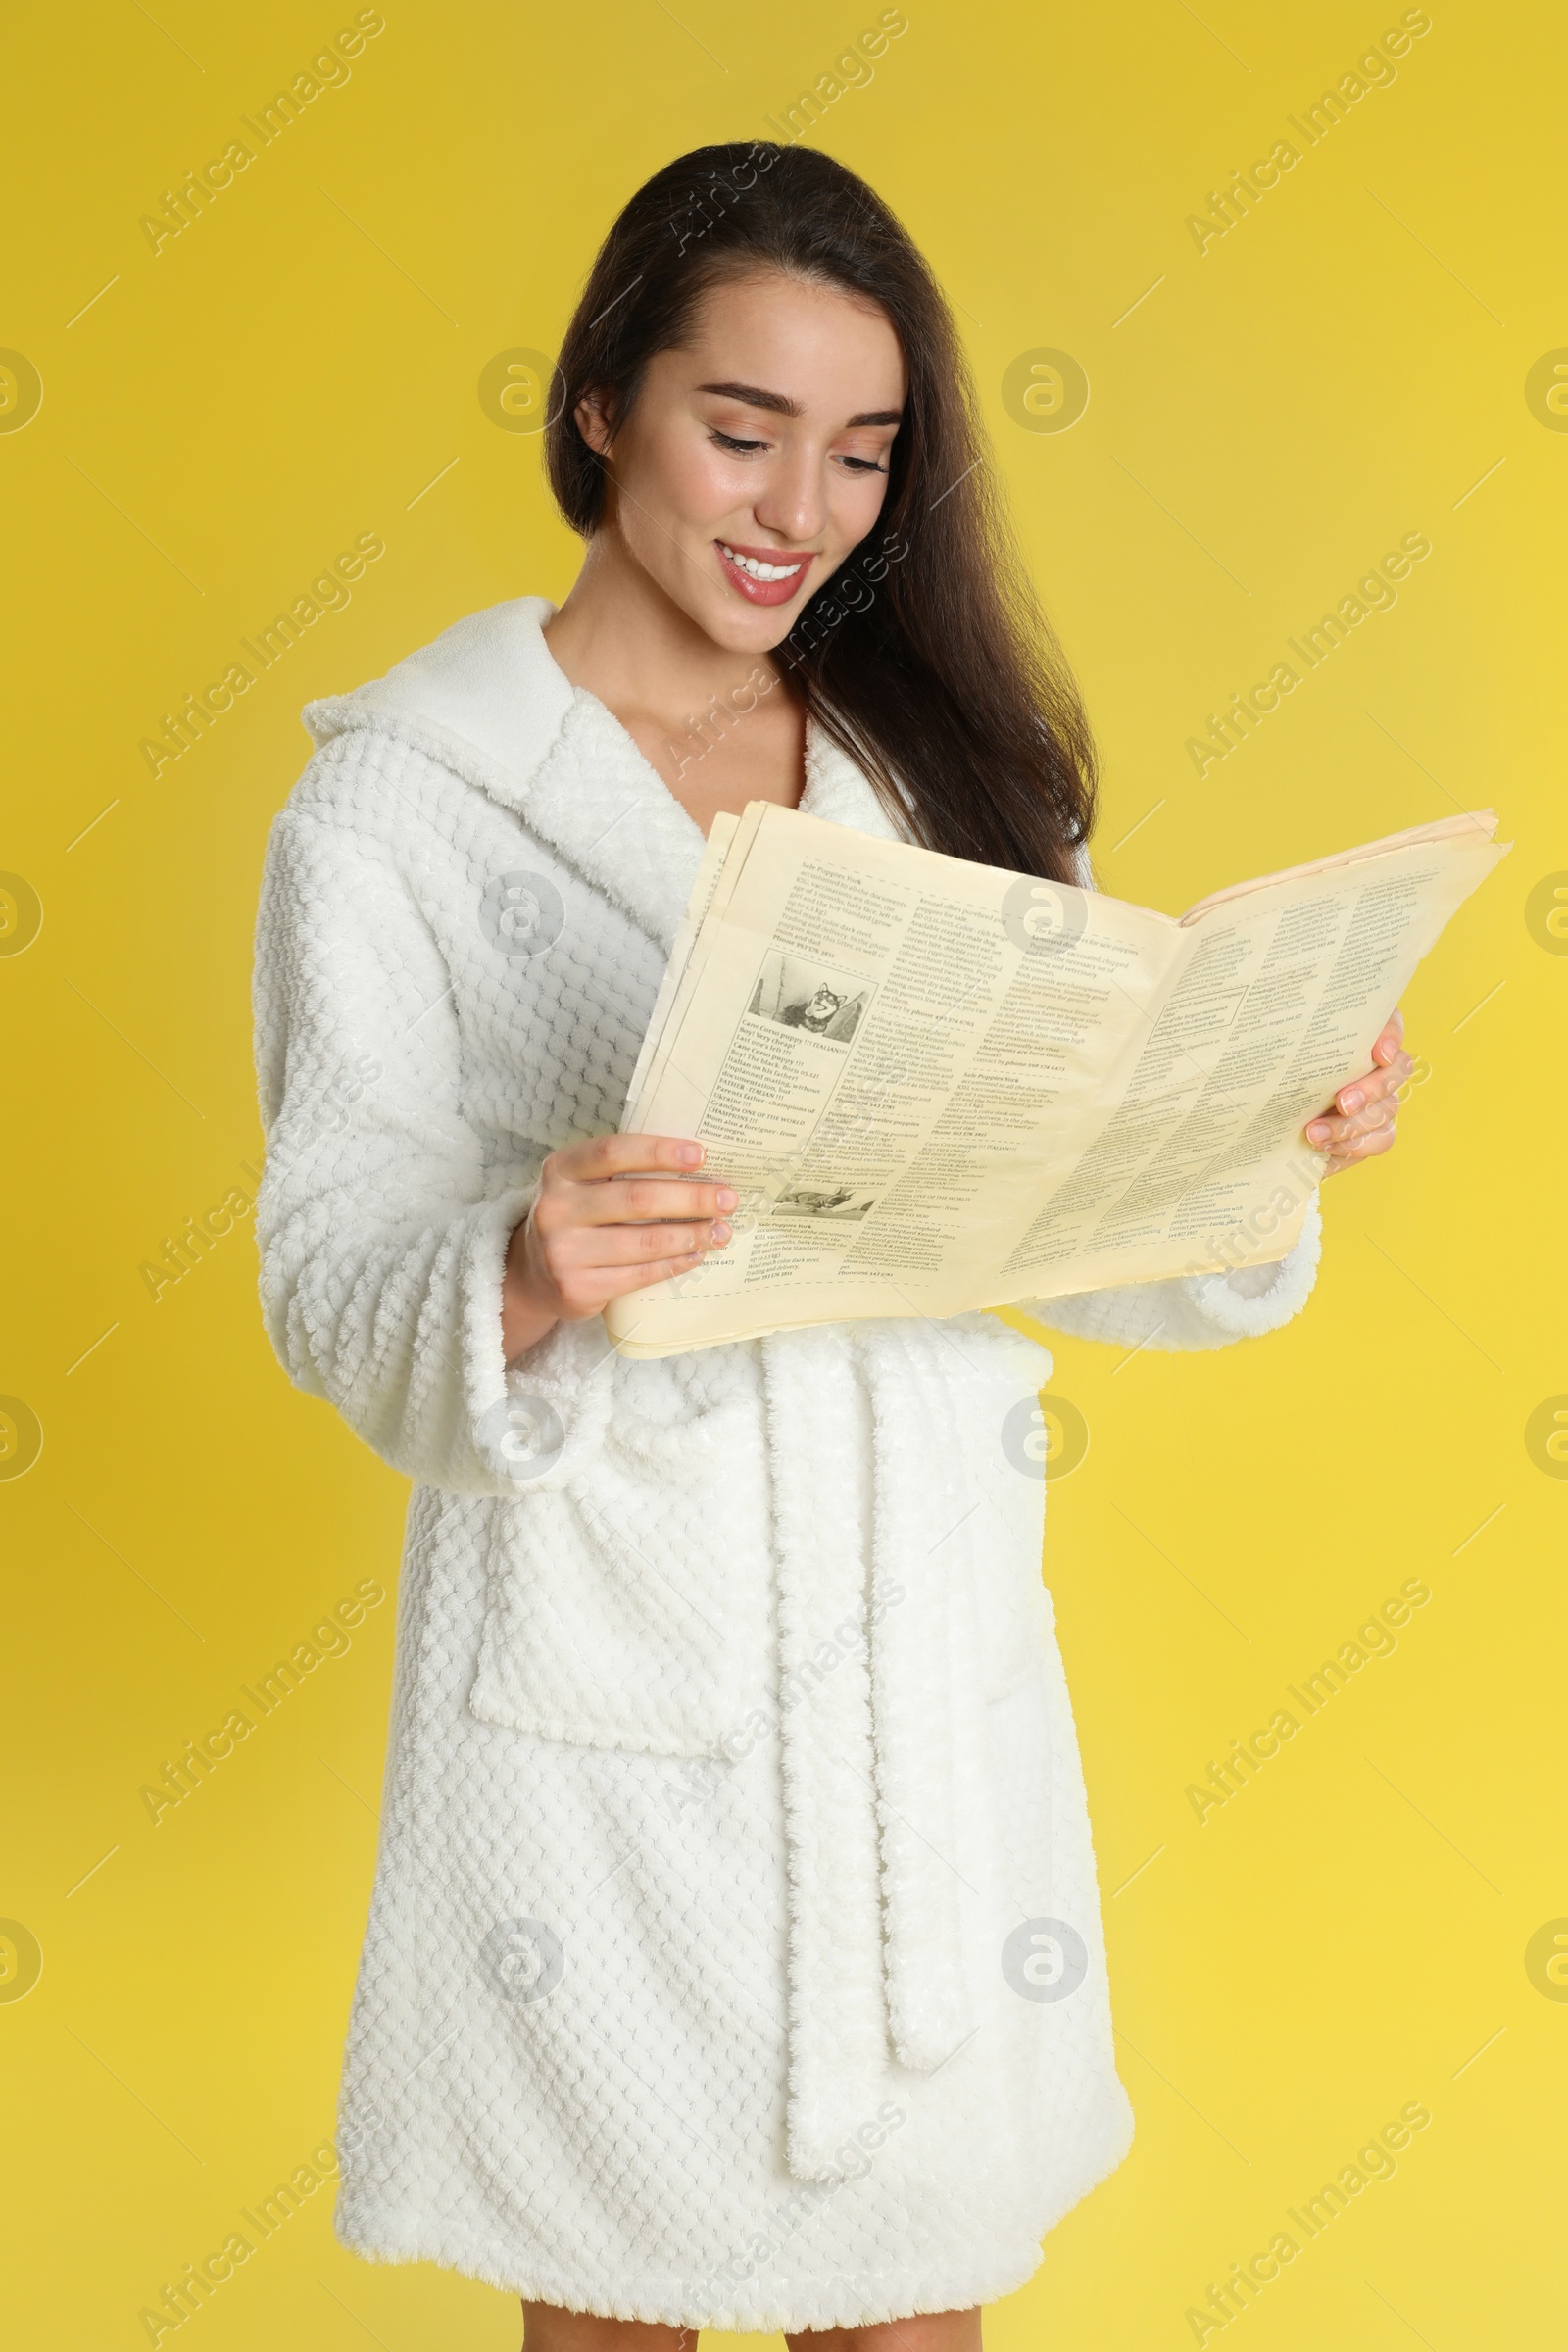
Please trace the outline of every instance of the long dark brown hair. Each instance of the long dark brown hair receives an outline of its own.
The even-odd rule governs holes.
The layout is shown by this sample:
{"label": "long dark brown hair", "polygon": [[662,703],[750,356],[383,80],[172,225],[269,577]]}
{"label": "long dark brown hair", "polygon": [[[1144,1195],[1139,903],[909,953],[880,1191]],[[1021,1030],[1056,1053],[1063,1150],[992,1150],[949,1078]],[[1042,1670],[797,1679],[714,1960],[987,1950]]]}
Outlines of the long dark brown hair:
{"label": "long dark brown hair", "polygon": [[1042,616],[998,498],[972,383],[952,315],[929,267],[885,202],[841,163],[808,147],[760,143],[709,146],[678,159],[648,179],[622,210],[601,249],[563,343],[547,434],[548,478],[567,521],[586,538],[602,520],[606,491],[604,463],[581,438],[572,412],[588,391],[602,392],[612,431],[629,414],[652,357],[681,344],[697,304],[715,283],[770,270],[874,301],[902,343],[908,390],[879,524],[808,602],[776,653],[787,686],[830,738],[860,764],[892,813],[927,848],[1062,882],[1077,879],[1073,854],[1095,819],[1096,759],[1088,723],[1054,636]]}

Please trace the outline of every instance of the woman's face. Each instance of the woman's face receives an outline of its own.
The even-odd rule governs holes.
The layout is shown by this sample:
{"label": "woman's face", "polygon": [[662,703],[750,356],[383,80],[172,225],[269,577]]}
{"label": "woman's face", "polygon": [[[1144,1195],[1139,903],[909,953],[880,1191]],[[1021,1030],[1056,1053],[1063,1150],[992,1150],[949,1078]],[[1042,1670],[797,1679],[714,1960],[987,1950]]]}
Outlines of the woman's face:
{"label": "woman's face", "polygon": [[630,560],[716,644],[735,651],[768,651],[787,635],[804,606],[875,524],[887,491],[889,455],[906,391],[903,356],[893,326],[880,309],[838,291],[770,272],[711,288],[697,312],[688,344],[655,356],[623,431],[612,436],[592,398],[576,411],[586,440],[609,459],[612,522]]}

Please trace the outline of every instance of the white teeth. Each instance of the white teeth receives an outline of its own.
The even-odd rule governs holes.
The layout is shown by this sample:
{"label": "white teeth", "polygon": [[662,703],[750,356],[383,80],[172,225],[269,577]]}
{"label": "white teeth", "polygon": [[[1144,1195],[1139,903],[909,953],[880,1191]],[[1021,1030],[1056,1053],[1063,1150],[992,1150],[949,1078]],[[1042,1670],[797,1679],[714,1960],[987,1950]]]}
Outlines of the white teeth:
{"label": "white teeth", "polygon": [[774,565],[754,558],[740,554],[725,543],[720,542],[723,551],[732,563],[760,582],[772,582],[794,577],[803,567],[801,561],[792,564]]}

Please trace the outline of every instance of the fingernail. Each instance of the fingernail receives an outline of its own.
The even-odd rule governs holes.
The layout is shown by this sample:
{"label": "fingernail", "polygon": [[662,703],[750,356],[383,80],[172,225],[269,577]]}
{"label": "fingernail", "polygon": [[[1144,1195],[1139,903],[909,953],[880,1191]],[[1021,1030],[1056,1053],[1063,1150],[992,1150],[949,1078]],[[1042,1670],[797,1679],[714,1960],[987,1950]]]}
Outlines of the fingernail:
{"label": "fingernail", "polygon": [[1305,1131],[1309,1139],[1315,1143],[1323,1143],[1330,1133],[1327,1120],[1319,1119],[1309,1123]]}
{"label": "fingernail", "polygon": [[700,1164],[705,1154],[705,1147],[697,1142],[684,1142],[679,1145],[677,1156],[681,1164],[693,1166]]}
{"label": "fingernail", "polygon": [[1364,1099],[1362,1090],[1358,1087],[1352,1086],[1343,1091],[1338,1099],[1341,1109],[1348,1113],[1353,1113],[1361,1107]]}
{"label": "fingernail", "polygon": [[734,1191],[726,1187],[720,1187],[716,1194],[716,1202],[719,1209],[727,1211],[737,1206],[738,1196]]}
{"label": "fingernail", "polygon": [[721,1220],[714,1223],[712,1230],[712,1238],[715,1246],[722,1246],[731,1238],[732,1228],[728,1223]]}

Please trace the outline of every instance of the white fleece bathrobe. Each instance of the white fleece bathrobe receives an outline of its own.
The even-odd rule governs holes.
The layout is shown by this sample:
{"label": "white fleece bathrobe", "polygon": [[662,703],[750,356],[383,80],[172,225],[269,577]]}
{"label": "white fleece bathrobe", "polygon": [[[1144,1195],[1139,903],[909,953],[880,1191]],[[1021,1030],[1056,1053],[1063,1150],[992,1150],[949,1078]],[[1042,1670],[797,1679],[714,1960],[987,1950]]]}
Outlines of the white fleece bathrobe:
{"label": "white fleece bathrobe", "polygon": [[[257,1054],[268,1152],[258,1210],[268,1326],[286,1369],[414,1482],[403,1559],[382,1830],[340,2094],[338,2237],[369,2260],[427,2259],[523,2295],[609,2316],[749,2331],[849,2326],[1000,2298],[1033,2274],[1044,2233],[1125,2155],[1132,2115],[1116,2075],[1085,1789],[1041,1565],[1042,1487],[1002,1425],[1051,1375],[1049,1352],[989,1315],[841,1324],[643,1363],[613,1357],[599,1320],[561,1326],[508,1370],[499,1324],[504,1250],[549,1151],[614,1128],[704,840],[614,717],[557,668],[540,630],[551,604],[526,598],[470,616],[360,691],[307,707],[315,754],[270,834],[258,932]],[[1038,1312],[1057,1328],[1133,1347],[1210,1348],[1284,1324],[1311,1289],[1320,1242],[1315,1200],[1299,1244],[1278,1266],[1052,1300]],[[812,729],[804,808],[869,832],[894,830],[862,774]],[[522,893],[543,910],[531,936],[496,919]]]}

